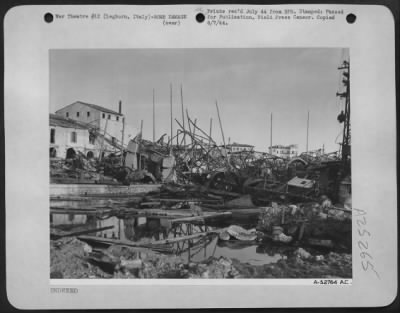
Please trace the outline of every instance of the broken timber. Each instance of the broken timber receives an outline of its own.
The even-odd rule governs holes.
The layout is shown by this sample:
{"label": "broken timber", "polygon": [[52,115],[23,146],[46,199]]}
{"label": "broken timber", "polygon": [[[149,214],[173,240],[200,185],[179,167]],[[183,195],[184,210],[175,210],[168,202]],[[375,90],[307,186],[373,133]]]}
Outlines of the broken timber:
{"label": "broken timber", "polygon": [[216,230],[212,230],[205,232],[197,233],[185,236],[178,237],[161,240],[153,242],[152,244],[156,245],[163,244],[167,244],[174,243],[182,241],[194,239],[200,237],[202,237],[213,234],[218,234],[224,230],[225,229],[214,229]]}
{"label": "broken timber", "polygon": [[199,221],[203,221],[203,222],[207,219],[225,216],[230,216],[233,214],[230,212],[221,212],[223,213],[218,213],[202,215],[190,217],[187,217],[179,218],[171,220],[171,224],[182,223],[194,222]]}
{"label": "broken timber", "polygon": [[295,198],[303,201],[307,201],[318,202],[318,199],[317,199],[313,197],[307,196],[300,194],[285,192],[269,189],[260,188],[254,187],[247,187],[248,191],[251,193],[257,192],[262,193],[275,195],[289,197]]}
{"label": "broken timber", "polygon": [[97,244],[105,245],[109,246],[114,245],[124,246],[134,248],[145,249],[149,249],[160,252],[170,253],[171,249],[165,246],[157,246],[156,244],[152,244],[138,243],[127,240],[112,239],[108,238],[103,238],[95,236],[91,236],[81,235],[83,236],[78,236],[78,239],[92,244],[94,243]]}
{"label": "broken timber", "polygon": [[157,249],[159,250],[163,248],[162,245],[174,243],[182,241],[189,240],[213,234],[217,234],[223,231],[223,229],[218,229],[205,232],[197,233],[190,235],[173,238],[166,239],[162,240],[154,241],[150,243],[139,243],[127,240],[112,239],[93,236],[87,236],[83,235],[78,237],[79,240],[92,242],[109,245],[119,245],[131,247],[140,247],[144,248]]}
{"label": "broken timber", "polygon": [[106,197],[122,197],[135,196],[148,193],[149,192],[155,192],[160,190],[161,184],[133,184],[128,186],[122,185],[98,184],[50,184],[50,197],[53,199],[57,199],[57,197],[75,196],[81,197],[82,196],[93,196],[105,198]]}
{"label": "broken timber", "polygon": [[81,209],[65,207],[50,207],[50,214],[69,214],[82,215],[89,214],[87,215],[94,214],[101,214],[99,215],[107,214],[111,213],[113,210],[108,208],[100,209],[102,208],[85,209]]}
{"label": "broken timber", "polygon": [[195,198],[181,199],[159,198],[155,198],[150,200],[157,202],[158,203],[162,202],[171,203],[179,203],[183,202],[188,203],[188,202],[195,203],[220,203],[221,201],[221,199],[205,199]]}
{"label": "broken timber", "polygon": [[204,215],[195,215],[191,210],[183,209],[172,210],[156,209],[147,209],[123,208],[108,209],[110,208],[98,209],[80,209],[64,207],[51,207],[50,214],[67,214],[84,215],[84,214],[113,216],[128,215],[131,217],[141,217],[171,219],[173,223],[184,222],[196,221],[218,217],[225,216],[229,216],[233,213],[229,212],[208,212]]}
{"label": "broken timber", "polygon": [[77,236],[92,233],[98,232],[111,229],[115,227],[113,226],[108,226],[104,227],[92,229],[89,229],[77,231],[72,231],[68,232],[60,230],[57,230],[51,229],[50,234],[51,237],[58,238],[66,237]]}

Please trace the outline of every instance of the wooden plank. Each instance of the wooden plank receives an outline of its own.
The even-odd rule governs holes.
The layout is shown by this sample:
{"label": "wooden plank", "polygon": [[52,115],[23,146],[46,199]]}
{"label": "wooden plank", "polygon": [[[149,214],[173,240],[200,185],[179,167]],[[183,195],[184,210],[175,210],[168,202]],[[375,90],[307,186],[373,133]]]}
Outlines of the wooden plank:
{"label": "wooden plank", "polygon": [[50,196],[54,198],[54,197],[59,196],[85,196],[108,197],[117,197],[122,195],[129,196],[136,196],[147,193],[153,191],[159,191],[161,186],[160,184],[132,184],[128,186],[123,185],[97,184],[59,184],[55,183],[50,185]]}
{"label": "wooden plank", "polygon": [[185,217],[189,217],[194,215],[192,211],[190,210],[175,210],[155,209],[137,209],[135,210],[126,211],[128,212],[135,213],[140,216],[146,217],[147,216],[158,216],[167,218],[171,217],[174,218]]}
{"label": "wooden plank", "polygon": [[197,221],[203,221],[206,219],[219,217],[226,216],[230,216],[233,214],[230,212],[221,212],[223,213],[218,213],[208,214],[196,216],[180,218],[171,220],[171,222],[172,224],[177,223],[181,223]]}
{"label": "wooden plank", "polygon": [[232,207],[227,205],[213,205],[205,204],[201,206],[208,209],[219,210],[228,210],[233,213],[234,212],[248,212],[250,213],[255,212],[259,212],[261,208],[262,207],[258,207],[250,206],[252,207],[240,206],[241,207],[237,206]]}
{"label": "wooden plank", "polygon": [[50,210],[50,214],[63,214],[82,215],[87,215],[93,214],[91,215],[98,214],[107,214],[111,212],[111,210],[78,210],[60,209],[58,210],[52,209]]}
{"label": "wooden plank", "polygon": [[50,214],[74,214],[78,215],[83,214],[104,214],[117,215],[126,214],[132,217],[140,217],[163,218],[171,218],[173,219],[183,217],[189,217],[194,215],[191,210],[174,210],[156,209],[158,208],[150,209],[141,209],[120,207],[116,207],[112,209],[108,208],[101,208],[83,209],[67,207],[51,207]]}
{"label": "wooden plank", "polygon": [[205,236],[213,234],[217,234],[223,231],[225,229],[216,229],[206,232],[197,233],[190,235],[189,235],[173,238],[166,239],[152,242],[151,245],[157,245],[174,243],[182,241],[189,240]]}
{"label": "wooden plank", "polygon": [[262,208],[236,208],[234,209],[230,209],[230,211],[233,215],[244,214],[242,215],[259,214],[262,210]]}
{"label": "wooden plank", "polygon": [[110,206],[93,206],[88,209],[89,208],[82,208],[70,206],[50,206],[50,209],[55,211],[60,210],[77,211],[75,212],[84,211],[94,211],[92,212],[99,211],[107,211],[116,210],[113,208],[108,207]]}
{"label": "wooden plank", "polygon": [[157,205],[161,205],[161,202],[157,201],[152,201],[150,202],[143,202],[139,204],[142,206],[148,206]]}
{"label": "wooden plank", "polygon": [[85,203],[89,203],[99,201],[103,201],[103,203],[106,199],[109,201],[113,203],[120,203],[122,204],[128,202],[140,202],[143,198],[142,196],[122,195],[118,195],[110,197],[106,197],[102,195],[99,195],[95,194],[97,195],[77,196],[72,195],[68,195],[62,196],[64,195],[56,196],[50,196],[50,201],[55,201],[53,202],[62,201],[73,201]]}
{"label": "wooden plank", "polygon": [[211,189],[212,188],[208,189],[208,192],[214,194],[222,196],[223,196],[240,197],[242,194],[234,192],[222,191],[223,190]]}
{"label": "wooden plank", "polygon": [[286,192],[268,189],[261,188],[255,187],[248,187],[247,189],[251,192],[261,192],[266,194],[281,195],[282,195],[294,198],[300,199],[303,201],[309,201],[318,202],[318,199],[308,196],[300,194],[290,193],[292,192]]}
{"label": "wooden plank", "polygon": [[332,206],[327,209],[329,210],[338,210],[349,213],[352,213],[352,210],[344,208],[336,207],[337,206]]}
{"label": "wooden plank", "polygon": [[220,201],[224,199],[222,196],[219,196],[208,193],[207,196],[213,199],[220,200]]}
{"label": "wooden plank", "polygon": [[66,237],[77,236],[86,234],[91,233],[102,231],[112,229],[115,227],[113,226],[107,226],[105,227],[97,228],[93,229],[89,229],[77,231],[72,231],[68,232],[59,230],[55,232],[54,231],[51,231],[51,236],[62,238],[60,237]]}
{"label": "wooden plank", "polygon": [[121,245],[131,247],[141,247],[155,249],[160,249],[164,248],[161,246],[182,241],[189,240],[209,235],[213,234],[217,234],[223,231],[223,229],[217,229],[206,232],[203,232],[190,235],[173,238],[166,239],[152,242],[147,244],[134,242],[133,241],[116,239],[104,238],[93,236],[89,236],[83,235],[78,237],[78,240],[95,242],[112,245]]}
{"label": "wooden plank", "polygon": [[204,199],[196,198],[182,199],[162,198],[151,198],[151,201],[178,203],[183,202],[203,203],[220,203],[221,201],[222,200],[212,199]]}
{"label": "wooden plank", "polygon": [[202,204],[202,207],[216,210],[225,210],[226,208],[226,206],[222,204]]}
{"label": "wooden plank", "polygon": [[115,239],[96,237],[98,236],[93,236],[81,235],[83,236],[78,236],[78,239],[84,241],[92,242],[109,245],[120,245],[129,247],[150,248],[154,248],[158,250],[171,250],[166,247],[161,247],[154,244],[146,243],[148,244],[133,242],[134,241],[124,240]]}

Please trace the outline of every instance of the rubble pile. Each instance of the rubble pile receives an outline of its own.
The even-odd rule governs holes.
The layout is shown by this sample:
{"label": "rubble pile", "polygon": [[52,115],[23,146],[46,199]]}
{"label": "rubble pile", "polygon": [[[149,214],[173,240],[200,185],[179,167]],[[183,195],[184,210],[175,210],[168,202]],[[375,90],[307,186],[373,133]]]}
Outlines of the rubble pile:
{"label": "rubble pile", "polygon": [[271,207],[262,208],[258,222],[257,229],[262,235],[262,240],[271,240],[284,243],[295,242],[301,242],[308,245],[329,248],[351,249],[351,210],[338,208],[331,205],[327,205],[326,197],[322,197],[322,203],[304,203],[296,205],[279,205],[273,202]]}
{"label": "rubble pile", "polygon": [[[351,277],[351,188],[350,170],[345,171],[343,164],[336,154],[317,154],[307,153],[291,159],[286,159],[269,154],[252,151],[228,151],[226,144],[220,146],[187,115],[188,127],[180,124],[176,136],[164,143],[164,134],[156,143],[142,139],[140,135],[131,140],[127,147],[114,145],[120,153],[102,154],[97,158],[90,158],[79,152],[64,160],[51,157],[50,174],[52,182],[64,183],[69,182],[128,185],[135,184],[161,184],[158,190],[130,197],[126,202],[112,202],[79,208],[75,204],[68,207],[64,203],[51,207],[51,214],[92,214],[94,223],[88,228],[64,230],[51,228],[51,278],[264,278]],[[205,249],[210,242],[214,242],[214,253],[217,246],[228,249],[252,247],[256,253],[268,254],[277,249],[281,255],[271,263],[260,265],[248,264],[232,258],[211,256],[196,262],[190,259],[191,253]],[[101,221],[114,218],[130,229],[123,236],[113,229],[115,225],[97,225],[97,221]],[[109,230],[112,234],[102,236],[101,231]],[[139,218],[145,218],[147,223],[139,225]],[[187,260],[182,255],[188,252]],[[264,253],[266,243],[270,245]]]}
{"label": "rubble pile", "polygon": [[312,255],[304,249],[300,248],[293,253],[281,259],[274,263],[256,266],[246,264],[233,260],[233,264],[243,277],[250,278],[352,278],[352,259],[351,254],[330,252],[324,255]]}
{"label": "rubble pile", "polygon": [[78,152],[74,157],[66,159],[50,158],[50,178],[52,183],[78,182],[97,183],[107,183],[111,184],[116,183],[116,180],[109,176],[104,174],[104,170],[99,168],[99,164],[97,160],[92,158],[88,158],[82,153]]}
{"label": "rubble pile", "polygon": [[[76,120],[69,117],[72,112],[65,108],[50,116],[50,183],[75,183],[79,186],[55,188],[50,207],[51,278],[304,278],[351,277],[351,255],[352,245],[351,164],[349,62],[344,60],[340,68],[344,86],[336,95],[344,99],[345,110],[338,116],[338,121],[343,124],[343,139],[338,152],[325,153],[325,147],[313,151],[308,149],[309,114],[307,120],[307,139],[306,152],[297,156],[297,145],[272,145],[272,112],[271,117],[271,138],[269,153],[254,151],[254,145],[233,143],[225,136],[217,101],[216,106],[222,142],[218,144],[212,136],[212,117],[209,130],[205,132],[184,108],[182,88],[181,93],[182,120],[176,121],[176,136],[173,130],[172,93],[171,88],[170,132],[155,140],[156,126],[153,118],[153,141],[143,139],[143,119],[140,125],[140,132],[125,145],[125,120],[120,102],[118,112],[79,101],[70,106],[80,110],[83,105],[102,114],[102,118],[91,120],[89,110],[84,122],[80,121],[80,112],[76,110]],[[61,137],[68,140],[61,146],[57,143],[56,132],[67,135]],[[77,143],[78,129],[88,145]],[[108,121],[115,121],[107,134]],[[102,184],[106,186],[82,186],[84,184]],[[56,159],[57,152],[67,159]],[[107,186],[111,185],[138,185],[127,188],[123,186]]]}
{"label": "rubble pile", "polygon": [[110,278],[113,276],[104,271],[100,267],[91,264],[84,260],[85,258],[92,249],[90,246],[74,237],[70,238],[62,238],[55,241],[51,240],[50,245],[50,277],[55,279],[60,278]]}
{"label": "rubble pile", "polygon": [[119,246],[111,246],[105,250],[95,250],[87,244],[75,238],[52,241],[50,253],[51,261],[51,278],[183,278],[221,279],[226,278],[327,278],[333,277],[338,278],[352,278],[351,254],[330,252],[325,254],[313,254],[302,248],[287,252],[281,259],[273,263],[255,266],[225,257],[211,257],[201,262],[188,262],[179,256],[159,254],[153,251]]}
{"label": "rubble pile", "polygon": [[[51,158],[50,175],[52,183],[66,183],[71,182],[113,184],[158,183],[173,183],[183,185],[197,185],[222,191],[253,195],[261,199],[260,205],[270,201],[287,201],[302,202],[314,200],[323,194],[336,201],[340,181],[346,176],[340,172],[340,161],[336,154],[318,154],[317,156],[305,153],[294,159],[285,159],[265,152],[247,151],[230,151],[226,145],[218,145],[213,138],[200,128],[189,116],[186,111],[188,124],[187,128],[176,120],[179,127],[176,136],[164,143],[164,134],[158,141],[154,142],[142,139],[140,134],[131,140],[126,148],[115,142],[111,142],[114,150],[106,156],[103,151],[98,158],[88,157],[79,151],[65,160]],[[308,185],[300,185],[301,180],[308,180]]]}
{"label": "rubble pile", "polygon": [[156,183],[157,181],[152,173],[145,169],[137,170],[133,170],[125,166],[121,166],[121,155],[111,155],[104,158],[100,161],[98,159],[86,157],[83,153],[78,152],[75,156],[67,159],[50,158],[50,178],[52,183],[67,183],[110,184],[121,184],[128,185],[132,183]]}

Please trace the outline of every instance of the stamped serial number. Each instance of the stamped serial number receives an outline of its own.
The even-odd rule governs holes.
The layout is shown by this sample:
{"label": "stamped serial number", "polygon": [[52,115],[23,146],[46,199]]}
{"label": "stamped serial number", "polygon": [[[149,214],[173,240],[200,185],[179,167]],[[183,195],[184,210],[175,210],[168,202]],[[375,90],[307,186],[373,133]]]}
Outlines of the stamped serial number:
{"label": "stamped serial number", "polygon": [[351,284],[351,280],[347,279],[317,279],[319,280],[314,280],[313,284],[316,285],[349,285]]}
{"label": "stamped serial number", "polygon": [[52,287],[51,289],[50,287],[50,292],[53,293],[64,293],[73,294],[78,293],[78,289],[76,288],[66,288]]}

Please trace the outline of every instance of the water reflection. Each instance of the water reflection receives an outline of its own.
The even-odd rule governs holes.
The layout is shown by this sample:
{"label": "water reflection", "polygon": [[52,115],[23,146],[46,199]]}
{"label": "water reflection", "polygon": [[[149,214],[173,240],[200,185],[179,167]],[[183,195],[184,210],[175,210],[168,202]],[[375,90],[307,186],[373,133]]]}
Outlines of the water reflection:
{"label": "water reflection", "polygon": [[88,199],[86,200],[73,201],[67,200],[51,200],[51,207],[58,208],[65,208],[65,207],[73,209],[83,209],[81,208],[90,209],[94,209],[104,207],[109,207],[116,204],[121,204],[126,202],[124,202],[119,201],[115,200],[103,199]]}
{"label": "water reflection", "polygon": [[236,258],[242,262],[247,263],[254,265],[261,265],[276,262],[283,258],[282,254],[278,251],[263,250],[259,250],[259,244],[246,245],[246,242],[237,241],[233,241],[221,242],[221,240],[218,244],[219,249],[217,250],[215,255],[216,257],[223,256],[233,259]]}
{"label": "water reflection", "polygon": [[[171,227],[170,219],[139,217],[122,218],[110,217],[102,219],[94,214],[66,214],[52,213],[50,216],[51,225],[56,228],[72,230],[80,228],[91,229],[112,226],[114,228],[91,234],[99,237],[123,240],[127,240],[144,243],[178,237],[192,233],[202,232],[213,229],[214,227],[202,225],[185,224],[181,224],[177,227]],[[211,235],[209,236],[196,238],[191,240],[180,241],[169,245],[170,252],[181,256],[188,262],[200,262],[212,257],[226,257],[255,265],[267,264],[279,260],[282,256],[279,252],[271,247],[262,247],[252,241],[252,243],[237,241],[219,241],[217,235]]]}
{"label": "water reflection", "polygon": [[51,225],[63,225],[61,226],[68,225],[88,225],[88,219],[87,215],[79,214],[50,214],[50,221]]}

